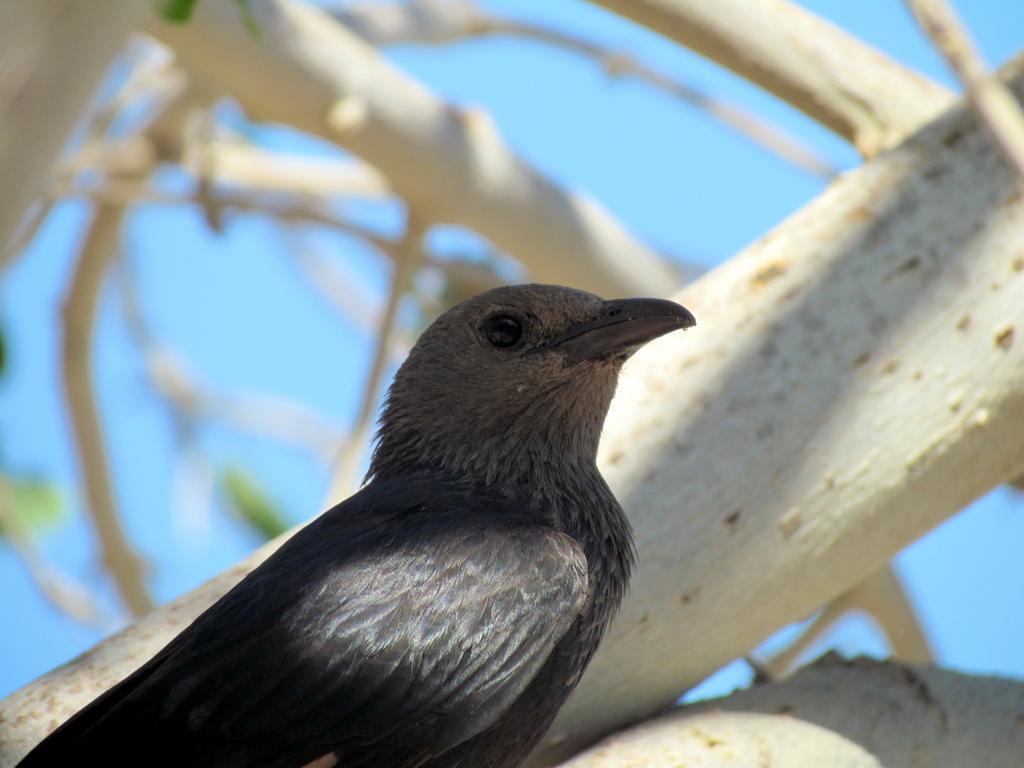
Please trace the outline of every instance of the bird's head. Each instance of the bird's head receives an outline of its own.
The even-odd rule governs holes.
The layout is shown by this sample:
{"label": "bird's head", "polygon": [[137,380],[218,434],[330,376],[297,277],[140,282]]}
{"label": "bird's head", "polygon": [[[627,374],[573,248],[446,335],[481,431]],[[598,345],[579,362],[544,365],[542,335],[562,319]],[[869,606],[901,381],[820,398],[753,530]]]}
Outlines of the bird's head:
{"label": "bird's head", "polygon": [[618,372],[626,359],[644,343],[669,332],[694,326],[692,313],[676,303],[659,299],[604,300],[592,294],[560,286],[524,285],[497,288],[467,300],[446,311],[422,334],[394,378],[380,422],[371,475],[420,467],[435,467],[472,475],[488,482],[501,478],[521,479],[530,475],[532,467],[573,461],[594,462],[601,428],[615,389]]}

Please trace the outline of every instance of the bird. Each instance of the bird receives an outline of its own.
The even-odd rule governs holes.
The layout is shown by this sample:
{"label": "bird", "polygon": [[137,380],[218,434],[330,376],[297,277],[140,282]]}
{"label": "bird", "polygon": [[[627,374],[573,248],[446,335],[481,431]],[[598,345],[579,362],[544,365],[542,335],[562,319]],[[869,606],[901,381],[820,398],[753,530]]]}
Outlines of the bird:
{"label": "bird", "polygon": [[140,668],[93,701],[36,746],[19,765],[24,768],[90,765],[205,766],[211,768],[513,768],[525,761],[584,672],[626,590],[635,557],[628,518],[596,467],[598,441],[621,367],[635,350],[658,336],[696,324],[686,308],[664,299],[604,299],[563,286],[531,284],[499,287],[466,300],[441,314],[421,335],[396,373],[382,407],[367,479],[361,489],[304,527]]}

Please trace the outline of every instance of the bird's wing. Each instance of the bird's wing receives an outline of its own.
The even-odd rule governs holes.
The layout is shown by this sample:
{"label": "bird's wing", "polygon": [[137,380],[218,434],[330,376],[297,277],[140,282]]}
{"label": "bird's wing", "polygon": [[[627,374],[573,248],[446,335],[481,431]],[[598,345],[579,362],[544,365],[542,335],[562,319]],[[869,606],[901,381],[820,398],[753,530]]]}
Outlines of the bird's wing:
{"label": "bird's wing", "polygon": [[525,516],[507,500],[447,489],[420,479],[400,485],[377,481],[306,528],[173,641],[158,656],[55,733],[58,751],[47,754],[108,755],[116,753],[127,734],[147,739],[171,763],[234,766],[299,765],[334,750],[344,766],[380,764],[375,758],[392,753],[394,765],[414,765],[431,755],[440,754],[492,725],[540,670],[558,640],[578,616],[587,594],[586,558],[573,540]]}

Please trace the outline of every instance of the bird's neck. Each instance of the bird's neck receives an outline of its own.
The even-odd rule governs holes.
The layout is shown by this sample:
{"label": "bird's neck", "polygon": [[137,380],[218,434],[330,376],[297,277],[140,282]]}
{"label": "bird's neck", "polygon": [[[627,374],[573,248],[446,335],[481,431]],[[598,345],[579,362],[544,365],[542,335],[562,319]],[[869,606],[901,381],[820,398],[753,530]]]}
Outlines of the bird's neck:
{"label": "bird's neck", "polygon": [[[595,471],[596,453],[610,395],[592,399],[584,388],[577,391],[558,388],[531,399],[509,400],[477,405],[471,410],[442,400],[408,405],[398,398],[391,399],[382,415],[377,445],[370,468],[370,475],[379,475],[414,467],[439,470],[478,480],[486,485],[539,486]],[[603,408],[593,403],[594,399],[606,401]]]}

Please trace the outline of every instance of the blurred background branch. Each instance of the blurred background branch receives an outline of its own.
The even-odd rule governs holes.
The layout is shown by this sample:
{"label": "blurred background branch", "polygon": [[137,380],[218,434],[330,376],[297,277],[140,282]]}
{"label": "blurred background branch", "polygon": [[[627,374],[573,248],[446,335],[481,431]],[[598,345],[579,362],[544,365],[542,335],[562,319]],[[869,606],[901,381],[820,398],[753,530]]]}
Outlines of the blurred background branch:
{"label": "blurred background branch", "polygon": [[154,605],[145,582],[145,568],[141,559],[129,544],[120,519],[107,457],[107,449],[93,386],[92,341],[97,306],[108,267],[117,254],[123,209],[119,206],[100,206],[96,211],[83,239],[77,265],[63,309],[64,352],[63,369],[65,392],[73,426],[89,512],[104,564],[115,583],[125,605],[136,616],[147,613]]}
{"label": "blurred background branch", "polygon": [[788,0],[726,0],[712,4],[696,0],[595,0],[599,5],[647,27],[716,62],[769,91],[851,142],[868,159],[905,138],[909,133],[950,105],[953,97],[948,90],[904,66],[833,25]]}
{"label": "blurred background branch", "polygon": [[781,128],[729,101],[715,97],[693,86],[664,74],[624,52],[614,50],[552,27],[496,16],[486,11],[470,0],[412,0],[412,2],[364,3],[336,6],[331,14],[375,46],[388,46],[406,44],[441,45],[474,39],[503,36],[521,38],[566,50],[591,59],[613,78],[634,78],[702,112],[803,170],[826,179],[832,179],[839,171],[829,161]]}
{"label": "blurred background branch", "polygon": [[965,87],[970,102],[1010,162],[1024,175],[1024,114],[1014,97],[1000,80],[989,72],[968,33],[948,0],[908,0],[908,4],[925,32],[932,40]]}

